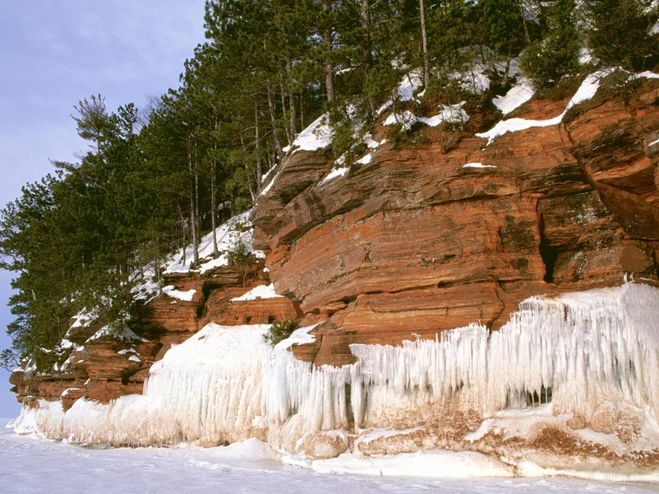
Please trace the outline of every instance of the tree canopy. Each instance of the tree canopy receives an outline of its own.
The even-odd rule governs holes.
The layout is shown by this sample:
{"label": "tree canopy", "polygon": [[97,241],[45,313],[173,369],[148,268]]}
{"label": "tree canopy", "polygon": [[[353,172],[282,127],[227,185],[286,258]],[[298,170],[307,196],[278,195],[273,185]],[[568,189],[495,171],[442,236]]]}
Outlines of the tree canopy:
{"label": "tree canopy", "polygon": [[206,39],[184,65],[179,84],[142,111],[131,103],[109,110],[101,94],[83,98],[74,108],[73,118],[79,134],[90,143],[88,151],[75,163],[55,162],[55,170],[40,181],[23,186],[20,197],[6,206],[0,214],[0,266],[16,273],[11,309],[16,319],[7,327],[14,344],[6,359],[22,357],[56,346],[69,326],[72,315],[86,306],[100,308],[108,320],[128,319],[134,302],[129,291],[136,274],[149,264],[158,265],[169,252],[191,243],[197,245],[203,231],[213,230],[223,219],[249,208],[258,196],[264,174],[276,164],[300,131],[326,111],[336,131],[335,152],[339,154],[351,145],[353,119],[368,125],[377,117],[377,109],[394,95],[402,75],[423,67],[427,98],[451,98],[446,89],[454,74],[470,70],[476,63],[506,90],[512,60],[520,59],[537,87],[549,87],[580,70],[579,50],[588,48],[603,65],[618,65],[629,70],[647,70],[657,64],[657,11],[650,0],[550,0],[542,3],[535,0],[213,0],[207,2],[204,20]]}

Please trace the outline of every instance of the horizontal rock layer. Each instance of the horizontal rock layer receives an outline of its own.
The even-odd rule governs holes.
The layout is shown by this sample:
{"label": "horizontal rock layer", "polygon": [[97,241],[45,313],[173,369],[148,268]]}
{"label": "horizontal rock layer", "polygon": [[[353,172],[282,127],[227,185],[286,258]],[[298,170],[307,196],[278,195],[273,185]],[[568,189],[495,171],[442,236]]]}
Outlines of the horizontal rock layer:
{"label": "horizontal rock layer", "polygon": [[[619,284],[626,274],[656,283],[659,246],[659,144],[648,145],[659,137],[658,82],[646,81],[631,102],[597,97],[571,110],[561,125],[508,133],[489,143],[466,132],[449,132],[436,128],[422,128],[411,143],[397,147],[389,129],[375,126],[374,139],[390,141],[376,150],[369,165],[354,164],[346,176],[324,181],[334,161],[324,153],[295,152],[282,165],[271,188],[254,209],[255,246],[268,252],[266,261],[277,290],[298,301],[309,322],[330,319],[316,331],[319,342],[312,347],[298,347],[293,351],[301,358],[321,364],[341,364],[353,361],[349,343],[398,343],[417,336],[432,337],[438,332],[478,321],[497,330],[521,301],[531,295],[556,293]],[[564,102],[532,101],[514,114],[523,118],[547,118],[559,114]],[[490,165],[484,168],[462,167],[474,162]],[[474,126],[483,119],[475,115]]]}
{"label": "horizontal rock layer", "polygon": [[201,276],[191,275],[165,280],[180,291],[196,290],[190,301],[177,299],[164,293],[156,297],[141,308],[134,320],[129,322],[131,329],[140,336],[141,341],[117,341],[110,339],[90,339],[101,326],[101,322],[93,322],[88,326],[72,330],[66,335],[76,347],[60,370],[41,372],[34,370],[15,370],[9,378],[19,402],[37,407],[37,400],[62,401],[65,410],[81,397],[106,403],[120,396],[142,392],[145,380],[153,363],[161,358],[172,345],[180,344],[210,322],[227,324],[270,323],[298,318],[299,310],[289,299],[283,297],[245,301],[233,301],[255,286],[265,283],[261,277],[262,264],[246,269],[234,266],[221,268]]}

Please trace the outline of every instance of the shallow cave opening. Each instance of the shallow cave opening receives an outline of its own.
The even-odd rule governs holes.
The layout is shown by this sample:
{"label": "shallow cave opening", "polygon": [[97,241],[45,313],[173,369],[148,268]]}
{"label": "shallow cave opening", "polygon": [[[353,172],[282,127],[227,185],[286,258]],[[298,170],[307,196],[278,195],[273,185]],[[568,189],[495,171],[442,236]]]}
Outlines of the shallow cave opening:
{"label": "shallow cave opening", "polygon": [[540,253],[544,263],[545,267],[545,274],[543,278],[545,282],[549,283],[553,283],[554,279],[554,270],[559,251],[557,248],[553,247],[543,238],[540,244]]}
{"label": "shallow cave opening", "polygon": [[540,227],[541,239],[539,248],[541,257],[545,266],[545,274],[543,278],[546,283],[553,283],[554,279],[554,272],[555,266],[559,253],[559,249],[551,245],[544,233],[544,223],[541,216]]}
{"label": "shallow cave opening", "polygon": [[526,393],[526,405],[532,407],[538,406],[542,404],[550,403],[552,400],[552,388],[541,386],[540,392],[536,391]]}
{"label": "shallow cave opening", "polygon": [[130,378],[132,374],[128,372],[122,372],[121,377],[121,384],[125,386],[129,384],[130,382]]}
{"label": "shallow cave opening", "polygon": [[352,404],[351,397],[352,393],[351,392],[351,383],[346,383],[344,388],[345,398],[345,403],[350,405],[346,407],[346,412],[348,425],[348,429],[353,430],[355,425],[355,418],[353,414]]}

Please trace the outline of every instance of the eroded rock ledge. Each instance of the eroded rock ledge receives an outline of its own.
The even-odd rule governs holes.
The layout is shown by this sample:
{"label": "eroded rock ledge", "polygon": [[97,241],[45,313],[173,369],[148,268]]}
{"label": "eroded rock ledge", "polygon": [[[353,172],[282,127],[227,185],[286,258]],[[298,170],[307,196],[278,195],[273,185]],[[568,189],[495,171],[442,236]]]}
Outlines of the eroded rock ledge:
{"label": "eroded rock ledge", "polygon": [[[608,468],[654,475],[658,462],[656,417],[659,389],[652,378],[657,371],[656,331],[657,291],[641,284],[658,286],[659,222],[659,82],[650,79],[629,103],[597,97],[570,111],[561,124],[508,133],[489,143],[473,134],[485,117],[472,115],[473,129],[459,133],[424,127],[405,148],[382,143],[368,164],[355,164],[346,175],[326,180],[334,161],[327,153],[293,152],[276,171],[274,181],[253,212],[255,247],[267,251],[265,262],[248,271],[225,265],[202,275],[173,276],[165,282],[192,296],[189,301],[162,294],[149,303],[131,324],[139,340],[121,341],[90,338],[99,328],[93,324],[66,335],[74,348],[66,366],[47,374],[21,369],[10,377],[20,400],[27,405],[18,422],[53,438],[108,445],[176,444],[182,440],[209,446],[256,436],[282,451],[313,458],[329,458],[347,451],[373,456],[439,448],[486,453],[519,465],[530,459],[549,468]],[[272,348],[262,339],[270,323],[288,319],[301,320],[304,338],[292,338],[285,348]],[[518,118],[541,119],[558,115],[566,102],[535,100],[515,111]],[[236,301],[252,287],[272,282],[283,297]],[[584,292],[593,288],[617,286],[629,276],[643,283],[612,290]],[[376,124],[373,137],[380,143],[389,131]],[[575,291],[565,298],[536,298],[519,305],[532,295],[556,296]],[[151,369],[148,390],[142,390]],[[172,345],[183,343],[163,357]]]}
{"label": "eroded rock ledge", "polygon": [[[328,319],[317,331],[317,344],[295,348],[296,356],[319,364],[343,364],[355,361],[347,345],[354,343],[396,343],[419,336],[433,338],[437,332],[478,322],[497,330],[521,301],[531,295],[550,294],[620,284],[626,274],[649,283],[657,283],[659,242],[659,138],[658,82],[645,80],[641,91],[630,103],[598,97],[572,110],[561,124],[504,134],[488,145],[486,140],[465,132],[458,135],[425,127],[413,146],[398,150],[391,142],[379,147],[368,165],[354,164],[348,175],[323,182],[334,162],[324,153],[297,152],[284,161],[269,192],[260,199],[253,214],[256,247],[268,252],[266,261],[278,291],[299,303],[308,323]],[[548,118],[560,113],[565,102],[533,101],[520,108],[514,116],[530,119]],[[374,139],[384,139],[387,128],[376,126]],[[463,167],[468,163],[483,163],[488,167]]]}
{"label": "eroded rock ledge", "polygon": [[61,401],[66,410],[80,397],[106,403],[120,396],[143,392],[144,383],[154,362],[160,360],[171,347],[186,340],[209,322],[232,325],[249,324],[263,324],[299,318],[300,313],[296,305],[285,297],[250,300],[233,301],[254,287],[265,282],[262,263],[246,268],[238,266],[221,267],[201,275],[173,275],[163,281],[181,291],[195,290],[191,300],[182,300],[163,293],[141,308],[134,320],[129,322],[130,329],[141,336],[137,339],[119,340],[112,337],[93,338],[104,323],[94,320],[89,325],[70,329],[65,338],[75,347],[64,366],[48,372],[40,372],[35,369],[18,369],[11,374],[10,380],[19,402],[29,406],[37,406],[37,400]]}

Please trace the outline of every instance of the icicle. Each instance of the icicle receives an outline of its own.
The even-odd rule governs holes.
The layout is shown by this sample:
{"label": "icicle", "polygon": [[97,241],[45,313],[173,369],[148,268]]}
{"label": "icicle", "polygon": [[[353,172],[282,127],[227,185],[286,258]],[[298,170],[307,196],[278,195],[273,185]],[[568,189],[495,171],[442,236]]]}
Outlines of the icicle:
{"label": "icicle", "polygon": [[266,427],[272,431],[294,422],[299,433],[365,426],[391,421],[399,412],[416,410],[426,405],[441,407],[457,396],[468,397],[465,406],[487,416],[508,407],[535,406],[551,398],[554,413],[575,412],[589,416],[606,400],[649,409],[656,419],[659,408],[659,290],[646,285],[626,284],[621,287],[568,294],[555,299],[533,297],[524,301],[500,331],[490,333],[484,326],[474,324],[441,334],[433,340],[408,341],[397,347],[378,345],[350,345],[358,360],[353,366],[316,368],[295,358],[287,348],[294,342],[309,341],[309,327],[298,330],[287,344],[273,348],[262,339],[269,325],[226,327],[210,324],[182,344],[174,347],[151,370],[143,395],[125,396],[105,405],[79,399],[65,414],[59,404],[42,403],[39,409],[25,409],[14,425],[17,430],[38,430],[53,438],[67,438],[74,442],[143,445],[196,441],[207,445],[247,438]]}

